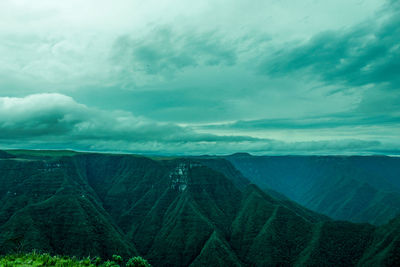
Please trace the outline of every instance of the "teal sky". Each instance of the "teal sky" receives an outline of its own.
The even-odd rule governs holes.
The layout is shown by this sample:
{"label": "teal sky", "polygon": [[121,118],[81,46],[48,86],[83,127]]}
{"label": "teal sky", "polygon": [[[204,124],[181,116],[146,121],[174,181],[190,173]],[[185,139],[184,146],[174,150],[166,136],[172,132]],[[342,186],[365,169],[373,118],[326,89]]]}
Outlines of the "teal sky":
{"label": "teal sky", "polygon": [[73,0],[61,1],[1,0],[0,5],[0,148],[70,149],[102,151],[167,154],[221,154],[245,151],[258,154],[400,154],[400,4],[393,0],[274,0],[252,1],[239,0],[189,1]]}

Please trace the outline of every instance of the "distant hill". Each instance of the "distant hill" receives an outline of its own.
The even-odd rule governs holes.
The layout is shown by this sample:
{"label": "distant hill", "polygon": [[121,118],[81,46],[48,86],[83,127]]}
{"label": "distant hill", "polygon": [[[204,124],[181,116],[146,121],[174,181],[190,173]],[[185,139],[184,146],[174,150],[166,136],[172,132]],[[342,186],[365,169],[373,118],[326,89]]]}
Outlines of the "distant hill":
{"label": "distant hill", "polygon": [[124,256],[141,255],[155,266],[353,266],[365,264],[376,266],[392,266],[397,261],[400,236],[398,219],[381,227],[347,222],[335,222],[326,217],[310,211],[282,197],[269,195],[250,183],[225,160],[212,161],[193,158],[175,158],[159,160],[130,155],[84,154],[52,157],[47,155],[29,155],[26,159],[22,153],[15,159],[0,160],[0,252],[30,251],[34,248],[54,254],[76,255],[81,257],[98,255],[106,259],[115,253]]}
{"label": "distant hill", "polygon": [[0,150],[0,159],[14,158],[15,156],[12,155],[2,150]]}
{"label": "distant hill", "polygon": [[264,190],[274,190],[301,204],[310,209],[340,220],[349,220],[355,222],[367,222],[378,225],[383,224],[400,214],[400,158],[379,156],[254,156],[241,153],[226,157],[244,176]]}

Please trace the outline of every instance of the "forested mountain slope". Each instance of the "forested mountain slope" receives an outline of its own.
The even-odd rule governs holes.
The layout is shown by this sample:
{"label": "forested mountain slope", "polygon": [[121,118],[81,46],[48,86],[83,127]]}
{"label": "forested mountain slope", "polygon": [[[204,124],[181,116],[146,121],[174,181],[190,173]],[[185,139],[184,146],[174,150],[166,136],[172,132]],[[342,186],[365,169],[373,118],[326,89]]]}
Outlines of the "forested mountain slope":
{"label": "forested mountain slope", "polygon": [[237,154],[226,157],[237,169],[241,171],[245,177],[263,189],[271,189],[279,192],[291,199],[312,210],[329,216],[335,219],[357,222],[367,222],[378,225],[385,223],[400,214],[400,158],[381,156],[252,156],[248,154]]}
{"label": "forested mountain slope", "polygon": [[224,161],[210,163],[192,158],[179,158],[167,160],[157,160],[130,155],[115,155],[82,153],[65,156],[61,152],[58,156],[20,155],[16,158],[0,160],[0,252],[28,251],[34,248],[52,253],[82,256],[99,255],[106,258],[113,254],[118,254],[130,256],[140,254],[155,266],[318,266],[352,266],[367,263],[389,266],[397,260],[400,234],[397,220],[378,228],[368,224],[355,224],[347,222],[336,222],[287,201],[270,196],[254,185],[246,185],[237,181],[244,182],[237,171]]}

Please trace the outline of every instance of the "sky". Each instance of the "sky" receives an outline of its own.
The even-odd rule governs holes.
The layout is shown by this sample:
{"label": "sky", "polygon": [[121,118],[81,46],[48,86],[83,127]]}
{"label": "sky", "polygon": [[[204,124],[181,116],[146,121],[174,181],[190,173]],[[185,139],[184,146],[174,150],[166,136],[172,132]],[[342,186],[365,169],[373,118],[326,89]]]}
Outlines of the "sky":
{"label": "sky", "polygon": [[115,0],[60,1],[2,0],[0,4],[0,148],[63,149],[151,154],[169,154],[188,155],[245,152],[256,154],[336,154],[340,155],[365,154],[400,155],[400,2],[393,0],[216,0],[211,1]]}

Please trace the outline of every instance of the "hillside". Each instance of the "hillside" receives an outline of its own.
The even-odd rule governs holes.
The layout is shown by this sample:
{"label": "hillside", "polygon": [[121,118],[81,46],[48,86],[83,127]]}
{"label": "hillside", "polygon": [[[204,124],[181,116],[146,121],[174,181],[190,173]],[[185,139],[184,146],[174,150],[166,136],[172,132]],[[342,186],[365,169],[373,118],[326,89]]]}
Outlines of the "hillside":
{"label": "hillside", "polygon": [[7,253],[36,249],[54,254],[62,254],[79,256],[98,255],[106,259],[117,253],[125,258],[133,255],[142,255],[154,266],[301,266],[353,266],[364,263],[378,263],[384,267],[395,261],[399,245],[397,241],[400,237],[397,220],[378,228],[368,224],[355,224],[347,222],[336,222],[306,209],[290,201],[268,195],[254,185],[245,185],[239,173],[227,161],[207,162],[190,158],[181,158],[156,160],[140,156],[96,154],[83,153],[65,156],[30,155],[25,158],[21,153],[17,158],[0,160],[0,252]]}
{"label": "hillside", "polygon": [[13,155],[1,150],[0,151],[0,159],[4,159],[13,158],[16,156],[13,156]]}
{"label": "hillside", "polygon": [[264,190],[274,190],[310,209],[339,220],[347,220],[355,222],[367,222],[378,225],[386,223],[400,214],[400,158],[380,156],[353,156],[349,157],[331,156],[251,156],[247,154],[237,154],[226,157],[244,176]]}

